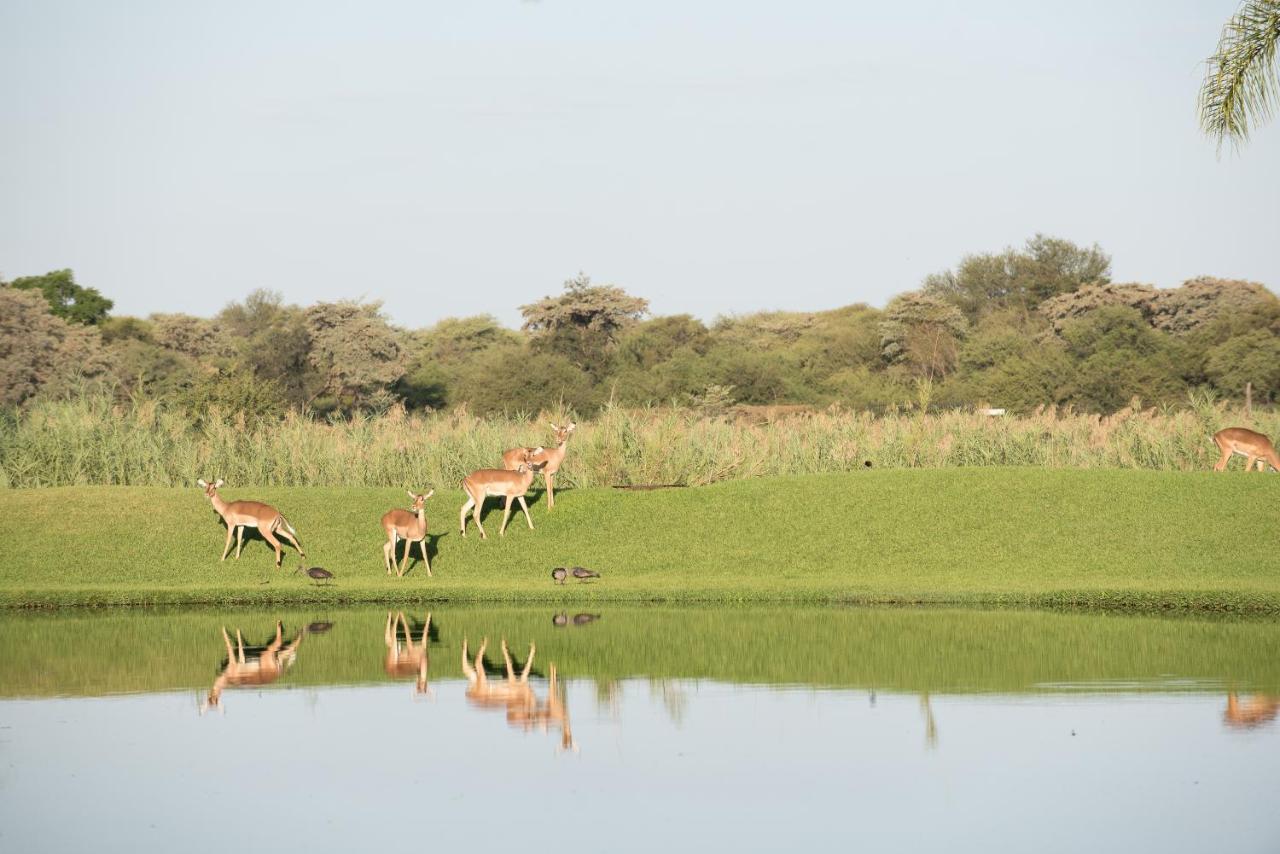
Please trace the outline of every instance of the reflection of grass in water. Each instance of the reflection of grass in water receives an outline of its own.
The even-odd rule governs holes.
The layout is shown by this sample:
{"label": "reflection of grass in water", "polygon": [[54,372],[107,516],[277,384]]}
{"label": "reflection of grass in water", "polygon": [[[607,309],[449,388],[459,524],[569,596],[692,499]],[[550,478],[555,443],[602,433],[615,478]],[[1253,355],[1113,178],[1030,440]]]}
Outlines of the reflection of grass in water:
{"label": "reflection of grass in water", "polygon": [[[464,635],[475,645],[485,635],[494,647],[504,635],[516,650],[537,642],[536,666],[544,670],[554,661],[565,679],[594,679],[605,707],[622,679],[645,678],[660,695],[671,679],[701,679],[760,684],[845,687],[914,692],[1029,692],[1051,686],[1123,682],[1141,690],[1202,690],[1205,680],[1247,688],[1280,690],[1280,626],[1272,622],[1004,611],[969,611],[938,609],[760,608],[734,609],[612,608],[588,628],[554,628],[547,609],[435,607],[432,623],[440,632],[431,646],[431,680],[460,679],[460,647]],[[277,612],[147,611],[9,613],[0,623],[0,696],[92,695],[117,692],[209,688],[224,655],[220,626],[239,627],[257,642],[273,633],[276,618],[284,620],[286,634],[317,620],[332,621],[332,630],[303,638],[294,667],[279,681],[282,686],[387,682],[383,669],[385,610],[282,611]],[[1192,680],[1181,686],[1168,682],[1170,676]]]}
{"label": "reflection of grass in water", "polygon": [[[490,501],[489,540],[460,539],[456,529],[462,493],[443,484],[427,507],[436,575],[428,580],[418,560],[404,579],[388,578],[382,566],[380,515],[405,501],[401,489],[261,489],[235,484],[224,489],[227,500],[251,497],[275,503],[296,527],[311,561],[337,573],[336,584],[326,590],[291,572],[299,558],[290,551],[285,572],[273,570],[271,552],[261,541],[249,542],[242,560],[219,563],[224,530],[199,490],[122,487],[0,491],[0,603],[235,603],[450,600],[558,603],[570,612],[594,610],[597,602],[849,601],[1280,610],[1280,559],[1266,531],[1280,526],[1273,478],[1261,475],[1089,470],[981,469],[886,471],[739,481],[697,489],[626,493],[610,490],[566,490],[552,515],[534,492],[535,532],[516,513],[505,540],[496,536],[502,512]],[[552,584],[550,569],[568,563],[602,570],[600,582]],[[49,537],[67,532],[68,513],[74,518],[75,547]],[[1252,533],[1239,529],[1240,508],[1250,508]]]}

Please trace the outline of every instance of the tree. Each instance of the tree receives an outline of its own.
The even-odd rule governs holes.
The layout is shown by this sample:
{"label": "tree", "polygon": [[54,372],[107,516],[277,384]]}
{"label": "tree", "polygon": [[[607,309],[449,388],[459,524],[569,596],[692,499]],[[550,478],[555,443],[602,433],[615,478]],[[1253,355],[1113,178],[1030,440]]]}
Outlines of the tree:
{"label": "tree", "polygon": [[1015,307],[1027,313],[1046,300],[1058,295],[1072,292],[1086,285],[1109,282],[1111,259],[1096,244],[1091,247],[1081,247],[1067,240],[1037,234],[1020,250],[1008,249],[998,254],[967,255],[954,271],[946,271],[926,277],[922,289],[925,294],[950,302],[961,310],[971,322],[987,313]]}
{"label": "tree", "polygon": [[904,365],[914,376],[930,380],[943,377],[954,368],[958,354],[959,342],[967,332],[968,324],[963,314],[953,305],[938,298],[918,292],[908,292],[895,298],[886,306],[884,319],[880,324],[883,358],[891,364]]}
{"label": "tree", "polygon": [[306,313],[299,307],[285,304],[280,294],[265,290],[255,290],[241,303],[232,303],[223,309],[209,327],[174,321],[172,341],[175,347],[198,347],[201,341],[209,342],[214,350],[205,357],[230,353],[225,364],[219,366],[225,370],[247,370],[260,379],[273,382],[289,404],[299,406],[307,404],[323,391],[326,383],[311,361],[312,340]]}
{"label": "tree", "polygon": [[20,405],[38,393],[60,393],[69,390],[77,379],[102,376],[107,369],[98,329],[68,322],[52,313],[42,294],[11,288],[0,288],[0,404]]}
{"label": "tree", "polygon": [[1230,339],[1214,348],[1208,354],[1206,372],[1220,390],[1234,397],[1242,396],[1246,383],[1252,383],[1257,400],[1274,402],[1280,394],[1280,338],[1267,332],[1256,330],[1247,334]]}
{"label": "tree", "polygon": [[40,276],[21,277],[12,281],[8,286],[22,290],[37,290],[42,293],[54,315],[70,322],[93,326],[106,318],[109,311],[113,306],[113,301],[102,296],[97,289],[76,285],[72,269],[65,269],[50,272]]}
{"label": "tree", "polygon": [[1169,401],[1181,398],[1185,391],[1167,336],[1153,330],[1137,309],[1120,306],[1108,306],[1067,323],[1063,331],[1063,339],[1068,352],[1075,360],[1075,369],[1069,379],[1068,401],[1091,410],[1109,412],[1125,406],[1135,396],[1149,402]]}
{"label": "tree", "polygon": [[588,275],[581,273],[564,283],[564,293],[557,297],[548,296],[536,302],[519,307],[524,319],[523,329],[529,333],[535,349],[562,354],[581,369],[594,375],[603,372],[619,333],[640,320],[648,311],[648,300],[628,295],[622,288],[614,286],[592,286]]}
{"label": "tree", "polygon": [[371,404],[378,392],[383,392],[404,375],[406,358],[400,334],[390,326],[379,310],[382,303],[364,303],[344,301],[335,303],[317,303],[304,311],[311,342],[309,360],[322,379],[322,392],[331,396],[340,407],[349,408]]}
{"label": "tree", "polygon": [[1198,98],[1199,119],[1202,131],[1217,141],[1219,149],[1229,140],[1236,147],[1247,141],[1251,131],[1272,118],[1280,95],[1280,79],[1277,75],[1275,61],[1277,42],[1280,38],[1280,0],[1245,0],[1231,19],[1224,25],[1216,51],[1206,62],[1206,73]]}

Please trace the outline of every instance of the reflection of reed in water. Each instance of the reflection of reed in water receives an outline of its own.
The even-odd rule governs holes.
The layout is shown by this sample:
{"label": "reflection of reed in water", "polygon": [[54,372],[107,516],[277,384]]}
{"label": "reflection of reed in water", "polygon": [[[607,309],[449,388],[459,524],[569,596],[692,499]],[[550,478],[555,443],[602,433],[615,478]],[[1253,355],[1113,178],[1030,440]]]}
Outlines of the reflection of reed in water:
{"label": "reflection of reed in water", "polygon": [[925,728],[926,744],[928,748],[933,749],[937,747],[938,736],[936,723],[931,704],[930,695],[926,692],[920,695],[920,703],[921,709],[925,716]]}
{"label": "reflection of reed in water", "polygon": [[[392,613],[388,611],[384,633],[386,652],[383,669],[391,679],[415,678],[414,695],[430,694],[428,683],[429,657],[428,647],[432,616],[429,611],[422,626],[419,641],[414,643],[408,619],[403,612]],[[399,638],[402,629],[403,641]]]}
{"label": "reflection of reed in water", "polygon": [[226,687],[262,686],[273,683],[295,662],[297,649],[306,631],[301,629],[288,644],[284,644],[282,623],[277,620],[275,636],[263,647],[250,646],[247,654],[241,631],[237,628],[236,635],[237,644],[234,650],[225,626],[222,631],[227,657],[221,673],[216,679],[201,709],[202,713],[211,707],[220,708],[221,694]]}
{"label": "reflection of reed in water", "polygon": [[1280,710],[1280,697],[1260,694],[1250,696],[1240,699],[1235,692],[1229,692],[1227,698],[1227,705],[1224,715],[1224,721],[1230,727],[1246,729],[1258,727],[1275,720]]}
{"label": "reflection of reed in water", "polygon": [[682,723],[687,709],[688,701],[687,695],[680,685],[674,679],[649,679],[650,695],[660,698],[671,721],[678,726]]}
{"label": "reflection of reed in water", "polygon": [[469,702],[481,708],[505,708],[508,724],[528,731],[536,726],[546,733],[553,725],[561,730],[561,749],[577,750],[572,734],[563,688],[559,685],[556,665],[552,663],[549,668],[549,692],[545,702],[539,699],[528,681],[536,651],[536,645],[531,641],[528,656],[520,673],[516,675],[507,643],[503,638],[501,646],[505,668],[505,679],[500,682],[490,682],[483,660],[488,638],[483,639],[473,663],[469,656],[468,641],[464,638],[462,646],[462,669],[468,681],[466,697]]}

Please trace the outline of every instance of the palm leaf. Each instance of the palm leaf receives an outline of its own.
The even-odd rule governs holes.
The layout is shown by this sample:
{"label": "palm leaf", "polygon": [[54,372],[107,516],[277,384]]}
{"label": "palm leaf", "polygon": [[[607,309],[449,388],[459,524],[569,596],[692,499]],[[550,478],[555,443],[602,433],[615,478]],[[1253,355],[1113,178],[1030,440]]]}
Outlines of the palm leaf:
{"label": "palm leaf", "polygon": [[1275,59],[1280,30],[1280,0],[1245,0],[1237,12],[1225,25],[1215,54],[1207,60],[1206,75],[1198,99],[1200,126],[1206,134],[1216,139],[1219,148],[1229,140],[1236,147],[1247,140],[1251,131],[1272,118],[1280,99],[1280,81],[1277,77]]}

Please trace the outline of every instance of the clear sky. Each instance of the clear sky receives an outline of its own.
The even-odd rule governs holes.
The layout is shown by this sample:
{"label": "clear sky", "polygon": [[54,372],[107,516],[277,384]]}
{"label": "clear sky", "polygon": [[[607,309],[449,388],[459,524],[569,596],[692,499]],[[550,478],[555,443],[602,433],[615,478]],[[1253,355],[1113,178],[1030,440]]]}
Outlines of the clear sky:
{"label": "clear sky", "polygon": [[116,313],[187,312],[206,315],[262,286],[297,302],[357,297],[382,300],[395,323],[418,328],[449,316],[489,312],[514,326],[518,305],[555,291],[578,270],[649,299],[656,313],[689,312],[704,318],[763,309],[822,309],[862,300],[878,305],[970,252],[999,250],[1039,231],[1107,249],[1117,278],[1170,286],[1200,274],[1254,279],[1280,290],[1280,121],[1263,128],[1239,154],[1218,156],[1196,127],[1195,100],[1204,65],[1236,0],[1084,0],[1075,3],[973,2],[602,2],[595,0],[335,3],[0,0],[0,276],[11,278],[66,267],[116,301]]}

